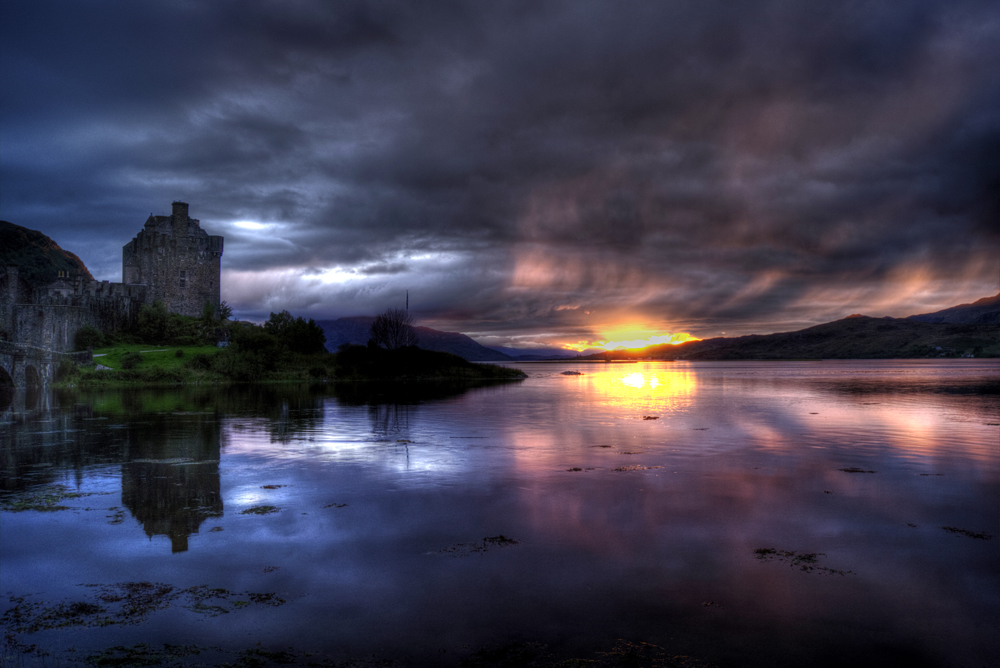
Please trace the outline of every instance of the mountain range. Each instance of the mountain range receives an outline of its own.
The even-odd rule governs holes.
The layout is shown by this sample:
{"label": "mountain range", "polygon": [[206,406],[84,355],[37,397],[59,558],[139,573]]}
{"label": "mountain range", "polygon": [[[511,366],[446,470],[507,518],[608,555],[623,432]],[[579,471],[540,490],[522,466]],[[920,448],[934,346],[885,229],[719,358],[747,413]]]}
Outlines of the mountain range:
{"label": "mountain range", "polygon": [[637,350],[619,350],[587,356],[586,359],[640,359],[644,358],[689,360],[868,359],[946,357],[1000,357],[1000,294],[933,313],[900,318],[875,318],[856,314],[843,319],[792,332],[699,340],[676,345],[660,345]]}
{"label": "mountain range", "polygon": [[[513,357],[481,345],[466,335],[456,332],[444,332],[425,327],[418,326],[414,328],[418,336],[418,347],[428,350],[452,353],[470,361],[514,361]],[[369,328],[374,320],[374,316],[356,316],[336,319],[315,321],[326,334],[326,349],[334,353],[340,345],[346,344],[365,345],[369,337]]]}
{"label": "mountain range", "polygon": [[908,320],[931,323],[968,324],[1000,324],[1000,293],[994,296],[981,299],[969,304],[963,304],[932,313],[909,316]]}

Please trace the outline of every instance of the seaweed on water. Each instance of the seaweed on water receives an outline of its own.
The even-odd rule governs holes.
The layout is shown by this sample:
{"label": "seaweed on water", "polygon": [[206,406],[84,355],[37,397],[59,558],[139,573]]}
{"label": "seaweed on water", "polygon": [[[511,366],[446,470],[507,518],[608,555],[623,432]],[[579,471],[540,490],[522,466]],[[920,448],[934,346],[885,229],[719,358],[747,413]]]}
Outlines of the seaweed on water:
{"label": "seaweed on water", "polygon": [[101,668],[113,667],[118,668],[187,664],[186,658],[192,655],[197,655],[209,648],[200,647],[196,645],[172,645],[166,644],[158,649],[146,643],[140,643],[132,646],[116,646],[107,648],[96,654],[87,655],[84,660],[87,664]]}
{"label": "seaweed on water", "polygon": [[20,635],[67,627],[95,627],[135,625],[145,621],[151,614],[177,603],[190,611],[207,616],[216,616],[244,607],[249,603],[240,604],[240,599],[248,599],[254,605],[280,606],[286,602],[274,593],[234,592],[202,585],[181,589],[169,584],[150,582],[125,582],[112,584],[83,584],[89,590],[87,599],[58,602],[53,604],[30,600],[25,596],[10,596],[9,601],[13,604],[0,618],[0,622],[9,634]]}
{"label": "seaweed on water", "polygon": [[946,526],[941,528],[950,533],[976,539],[985,540],[989,540],[993,538],[993,535],[986,532],[975,532],[956,527],[950,527]]}
{"label": "seaweed on water", "polygon": [[27,511],[50,512],[72,509],[60,503],[69,499],[76,499],[90,496],[107,494],[107,492],[74,492],[62,485],[48,485],[41,488],[21,492],[5,496],[0,502],[0,510],[10,512],[23,512]]}
{"label": "seaweed on water", "polygon": [[260,506],[255,506],[245,509],[239,513],[245,515],[249,514],[256,515],[265,515],[279,512],[280,508],[270,505],[258,505]]}
{"label": "seaweed on water", "polygon": [[447,554],[454,557],[465,557],[475,553],[484,553],[492,549],[509,547],[519,545],[520,541],[516,539],[507,537],[501,534],[501,535],[490,537],[486,537],[480,541],[469,543],[458,543],[449,547],[438,551],[438,554]]}
{"label": "seaweed on water", "polygon": [[844,576],[854,572],[830,568],[818,565],[819,557],[826,556],[825,553],[798,553],[791,551],[772,548],[759,548],[752,551],[760,561],[770,561],[775,559],[789,562],[790,567],[797,567],[802,571],[810,573],[833,574]]}

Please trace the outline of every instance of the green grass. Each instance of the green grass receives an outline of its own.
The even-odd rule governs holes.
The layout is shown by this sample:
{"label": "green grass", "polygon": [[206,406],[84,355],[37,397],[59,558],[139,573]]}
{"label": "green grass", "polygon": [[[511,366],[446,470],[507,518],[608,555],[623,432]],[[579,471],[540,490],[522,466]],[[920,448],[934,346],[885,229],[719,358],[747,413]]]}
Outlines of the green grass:
{"label": "green grass", "polygon": [[[197,354],[214,355],[222,350],[218,347],[210,345],[204,346],[159,346],[147,344],[122,344],[111,347],[96,349],[94,353],[94,363],[103,365],[115,370],[122,370],[121,360],[124,355],[131,352],[136,352],[142,354],[142,361],[138,368],[145,369],[179,370],[184,368],[185,363]],[[183,356],[176,357],[176,350],[183,350]]]}

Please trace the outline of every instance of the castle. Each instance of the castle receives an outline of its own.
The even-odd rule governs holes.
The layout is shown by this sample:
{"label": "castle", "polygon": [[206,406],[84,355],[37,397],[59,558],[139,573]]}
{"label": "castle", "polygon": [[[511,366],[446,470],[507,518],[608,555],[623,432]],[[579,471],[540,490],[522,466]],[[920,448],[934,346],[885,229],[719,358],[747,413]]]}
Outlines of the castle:
{"label": "castle", "polygon": [[220,304],[220,265],[223,252],[223,236],[209,236],[200,226],[198,220],[188,217],[188,203],[173,202],[171,216],[150,216],[139,233],[122,250],[123,269],[122,274],[124,285],[145,285],[147,289],[146,301],[162,301],[170,312],[191,316],[201,316],[207,302],[214,310]]}
{"label": "castle", "polygon": [[7,341],[63,352],[73,350],[75,334],[82,326],[89,325],[106,332],[124,329],[134,323],[142,306],[160,300],[170,312],[193,316],[200,316],[208,303],[214,310],[220,305],[220,272],[224,237],[210,235],[200,227],[198,220],[188,217],[188,203],[174,202],[170,216],[150,216],[140,231],[122,250],[123,282],[119,283],[91,280],[82,276],[57,276],[55,281],[42,287],[31,287],[19,278],[17,266],[0,269],[0,334]]}

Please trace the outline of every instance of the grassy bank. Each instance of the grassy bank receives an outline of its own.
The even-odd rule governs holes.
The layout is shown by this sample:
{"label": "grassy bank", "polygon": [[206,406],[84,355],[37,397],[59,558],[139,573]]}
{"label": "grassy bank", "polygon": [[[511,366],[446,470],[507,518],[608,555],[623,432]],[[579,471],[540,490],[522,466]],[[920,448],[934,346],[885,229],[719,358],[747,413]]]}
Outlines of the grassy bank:
{"label": "grassy bank", "polygon": [[520,379],[526,377],[522,371],[494,365],[472,363],[454,355],[411,348],[393,351],[352,345],[339,353],[298,354],[285,351],[263,356],[257,351],[218,348],[214,346],[153,346],[146,344],[124,344],[95,350],[93,366],[76,367],[64,362],[55,387],[82,387],[161,386],[273,382],[372,381],[471,381]]}
{"label": "grassy bank", "polygon": [[93,365],[77,367],[64,363],[59,372],[55,387],[104,387],[154,385],[218,384],[236,382],[292,382],[331,379],[334,356],[328,353],[305,355],[285,352],[275,354],[269,368],[246,358],[238,352],[212,346],[159,346],[147,344],[121,344],[94,350]]}
{"label": "grassy bank", "polygon": [[185,368],[186,363],[197,355],[213,356],[222,349],[212,345],[190,346],[158,346],[147,344],[123,344],[94,350],[94,362],[116,371],[125,369],[122,363],[125,356],[131,353],[141,355],[140,366],[146,369],[177,370]]}

